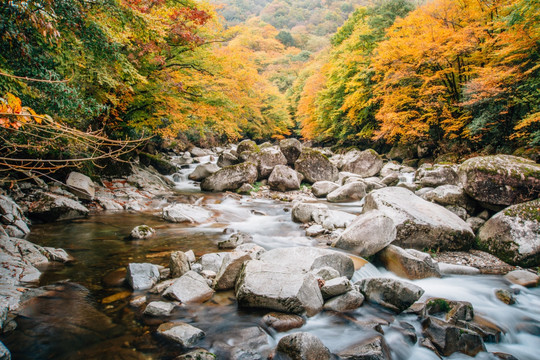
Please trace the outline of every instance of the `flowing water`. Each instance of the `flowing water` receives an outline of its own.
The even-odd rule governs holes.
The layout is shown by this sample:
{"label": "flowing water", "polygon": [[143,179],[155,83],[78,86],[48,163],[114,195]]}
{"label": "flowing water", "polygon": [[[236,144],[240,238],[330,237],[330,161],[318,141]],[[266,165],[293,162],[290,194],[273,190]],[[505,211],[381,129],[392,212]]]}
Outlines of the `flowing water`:
{"label": "flowing water", "polygon": [[[166,266],[171,251],[192,249],[197,256],[211,252],[218,252],[217,242],[226,239],[232,230],[247,232],[253,236],[253,241],[266,249],[295,246],[316,246],[318,241],[305,237],[302,227],[290,220],[290,204],[221,194],[200,194],[197,184],[186,180],[193,165],[175,177],[179,190],[201,197],[197,202],[213,210],[216,215],[209,223],[196,226],[187,224],[172,224],[164,221],[155,213],[133,213],[127,212],[101,213],[82,220],[33,226],[29,240],[40,245],[64,248],[77,259],[73,264],[51,266],[46,270],[39,285],[48,287],[39,291],[41,296],[35,299],[18,314],[16,330],[1,339],[11,351],[14,359],[172,359],[182,353],[182,349],[153,335],[156,328],[162,321],[142,316],[141,310],[129,305],[129,301],[140,293],[130,291],[122,282],[127,264],[131,262],[149,262]],[[529,289],[509,284],[500,276],[454,276],[442,278],[413,281],[427,291],[422,298],[437,297],[471,302],[476,313],[490,320],[506,332],[498,344],[486,343],[488,351],[509,353],[521,360],[540,359],[540,288]],[[404,314],[397,316],[381,308],[367,304],[341,317],[324,312],[308,319],[303,328],[280,333],[264,327],[271,348],[275,346],[281,337],[296,330],[314,333],[334,353],[376,333],[361,324],[379,323],[395,359],[438,359],[436,355],[425,348],[410,343],[401,330],[401,322],[406,321],[415,327],[417,335],[421,335],[421,328],[416,315]],[[178,306],[169,319],[191,323],[205,331],[206,337],[196,345],[213,350],[220,344],[234,345],[240,341],[246,342],[246,332],[261,324],[260,319],[267,312],[238,309],[231,291],[217,294],[205,305]],[[156,229],[156,236],[146,240],[133,241],[128,239],[131,228],[144,223]],[[495,298],[494,289],[509,289],[517,293],[515,305],[506,306]],[[364,277],[394,275],[369,264],[355,274],[354,280]],[[331,206],[342,210],[357,213],[361,210],[362,202]],[[494,359],[493,355],[485,352],[477,355],[476,359]],[[456,353],[449,359],[470,359],[465,355]],[[149,295],[149,300],[159,300],[159,295]],[[249,343],[256,348],[261,345]]]}

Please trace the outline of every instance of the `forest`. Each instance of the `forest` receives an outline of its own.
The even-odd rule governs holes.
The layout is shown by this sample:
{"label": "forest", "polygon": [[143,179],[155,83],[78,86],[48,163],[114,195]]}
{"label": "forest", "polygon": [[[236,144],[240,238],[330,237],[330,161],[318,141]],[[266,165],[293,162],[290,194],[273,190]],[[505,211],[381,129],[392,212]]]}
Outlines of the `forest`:
{"label": "forest", "polygon": [[15,159],[44,158],[60,161],[120,156],[145,141],[206,146],[248,138],[262,141],[292,136],[338,146],[372,147],[425,142],[440,148],[490,152],[537,151],[540,141],[540,0],[378,0],[372,1],[216,0],[209,3],[192,0],[31,0],[0,2],[0,128],[1,170],[17,168],[24,171],[31,166]]}

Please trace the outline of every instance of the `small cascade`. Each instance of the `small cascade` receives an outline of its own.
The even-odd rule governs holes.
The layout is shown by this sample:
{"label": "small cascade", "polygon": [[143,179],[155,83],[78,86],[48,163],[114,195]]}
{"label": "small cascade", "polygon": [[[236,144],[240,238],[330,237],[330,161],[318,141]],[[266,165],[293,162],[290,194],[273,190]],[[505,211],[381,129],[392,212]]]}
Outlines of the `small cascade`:
{"label": "small cascade", "polygon": [[351,280],[354,283],[362,279],[377,277],[381,277],[383,276],[381,272],[372,264],[368,262],[367,261],[364,265],[355,271]]}
{"label": "small cascade", "polygon": [[412,184],[414,182],[415,178],[415,172],[407,172],[403,173],[400,173],[398,177],[400,183]]}

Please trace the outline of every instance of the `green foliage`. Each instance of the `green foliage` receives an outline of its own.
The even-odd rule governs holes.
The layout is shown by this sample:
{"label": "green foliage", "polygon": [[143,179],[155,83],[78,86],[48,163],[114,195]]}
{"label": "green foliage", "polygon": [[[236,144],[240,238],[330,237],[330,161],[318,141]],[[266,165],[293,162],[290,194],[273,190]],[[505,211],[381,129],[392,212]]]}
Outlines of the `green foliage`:
{"label": "green foliage", "polygon": [[280,31],[276,37],[276,39],[282,43],[284,45],[288,47],[295,46],[295,42],[290,32],[282,30],[283,31]]}

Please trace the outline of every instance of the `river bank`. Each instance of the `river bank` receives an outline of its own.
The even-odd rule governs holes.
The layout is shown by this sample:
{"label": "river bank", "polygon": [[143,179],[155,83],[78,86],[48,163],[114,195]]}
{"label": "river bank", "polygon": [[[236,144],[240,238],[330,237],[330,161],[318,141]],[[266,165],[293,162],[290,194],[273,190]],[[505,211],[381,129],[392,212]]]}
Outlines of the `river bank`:
{"label": "river bank", "polygon": [[[332,245],[346,249],[350,254],[368,257],[374,262],[399,274],[400,278],[385,270],[381,276],[405,283],[413,282],[421,287],[425,293],[416,299],[425,306],[431,297],[438,296],[442,292],[448,301],[473,299],[474,308],[480,307],[482,315],[486,315],[481,299],[489,298],[489,305],[499,309],[498,301],[494,294],[497,289],[511,291],[510,295],[518,298],[518,305],[513,305],[521,314],[524,310],[521,306],[537,297],[535,292],[510,283],[498,276],[490,278],[480,274],[506,274],[515,267],[496,260],[480,250],[467,251],[470,247],[475,246],[474,241],[482,226],[477,226],[482,221],[491,221],[501,208],[504,214],[514,216],[521,211],[506,208],[500,202],[506,201],[504,192],[498,194],[490,187],[487,198],[484,191],[477,191],[481,200],[474,199],[459,189],[467,188],[467,175],[460,177],[466,171],[451,165],[427,165],[416,170],[398,163],[387,162],[372,153],[359,155],[360,152],[333,156],[328,149],[322,149],[323,156],[319,156],[317,150],[300,148],[292,166],[287,158],[287,151],[271,146],[266,149],[262,147],[254,147],[250,150],[238,151],[238,148],[222,149],[215,151],[196,149],[188,154],[176,155],[169,159],[180,168],[166,177],[149,167],[137,167],[131,177],[101,180],[103,186],[94,186],[94,199],[80,199],[91,194],[87,186],[86,193],[72,194],[68,191],[74,189],[47,185],[47,191],[35,191],[38,185],[25,185],[10,194],[21,204],[22,212],[36,220],[51,219],[53,215],[65,221],[71,221],[69,227],[76,227],[72,232],[59,231],[63,225],[36,225],[29,238],[48,248],[64,247],[76,259],[75,265],[65,265],[46,272],[39,285],[49,285],[48,289],[38,291],[40,301],[47,297],[68,299],[64,296],[67,292],[85,306],[85,313],[93,314],[100,324],[106,324],[120,345],[118,324],[125,326],[129,321],[145,325],[130,334],[137,333],[137,342],[131,338],[126,341],[131,345],[126,348],[119,346],[116,350],[128,357],[127,348],[134,348],[138,351],[128,352],[135,358],[169,358],[174,354],[180,354],[192,349],[191,344],[178,348],[168,342],[166,354],[150,350],[155,344],[146,349],[139,341],[155,343],[154,335],[142,335],[138,332],[162,333],[171,329],[156,329],[157,324],[181,319],[205,331],[206,336],[195,345],[202,346],[224,358],[234,358],[242,355],[263,358],[278,349],[276,356],[285,356],[287,346],[278,344],[281,339],[294,334],[295,330],[280,331],[266,323],[260,324],[261,319],[270,310],[297,312],[304,325],[299,330],[303,332],[310,332],[322,339],[321,356],[339,356],[347,359],[346,350],[356,346],[357,350],[349,356],[360,356],[361,350],[359,343],[369,338],[379,345],[381,356],[403,358],[410,358],[415,354],[421,353],[430,359],[424,349],[430,348],[441,355],[450,355],[451,350],[429,335],[430,324],[421,325],[430,320],[429,310],[416,310],[397,316],[387,301],[383,304],[373,299],[364,280],[352,277],[352,273],[343,273],[325,278],[310,272],[319,268],[294,270],[282,264],[277,267],[287,267],[287,282],[291,282],[291,276],[296,273],[304,284],[307,277],[329,281],[346,276],[340,292],[321,298],[321,304],[307,306],[300,300],[301,307],[281,308],[268,301],[269,295],[257,293],[254,301],[254,294],[242,295],[238,291],[250,276],[255,276],[256,272],[251,273],[249,265],[242,267],[245,261],[253,262],[251,267],[257,265],[263,253],[270,253],[283,247],[308,246],[322,249]],[[162,279],[166,281],[161,287],[163,291],[172,284],[171,279],[182,279],[188,272],[192,278],[198,279],[193,272],[204,279],[212,297],[202,305],[198,305],[200,298],[194,302],[175,299],[164,302],[174,305],[170,315],[150,316],[145,310],[153,300],[165,300],[158,295],[150,295],[143,289],[131,291],[122,284],[129,264],[152,264],[164,266],[156,268],[159,274],[155,281]],[[516,326],[537,326],[536,314],[531,313],[531,320],[519,322],[500,332],[496,331],[489,342],[483,338],[474,348],[483,353],[484,340],[490,350],[504,348],[509,337],[502,333],[512,334],[511,338],[518,334],[534,334],[534,330],[516,330]],[[208,315],[227,318],[233,328],[240,331],[234,341],[219,339],[219,330],[212,327]],[[26,309],[13,313],[7,321],[8,326],[4,333],[9,345],[19,343],[22,331],[13,328],[17,320],[32,318]],[[319,312],[329,299],[346,295],[364,306],[339,311],[327,309]],[[237,254],[237,269],[231,270],[221,258],[211,266],[203,261],[203,255],[224,253],[218,247],[237,248],[228,255],[230,261]],[[405,338],[401,335],[394,337],[387,335],[396,332],[402,335],[407,326],[403,325],[396,328],[397,323],[420,316],[423,321],[411,320],[412,327],[421,326],[412,331],[422,341],[406,345],[399,345]],[[462,281],[472,288],[483,286],[475,296],[450,294],[445,290],[454,287],[454,275],[448,274],[468,274],[456,281]],[[404,282],[404,278],[413,278],[410,273],[418,274],[418,265],[422,263],[427,263],[433,269],[437,263],[439,279],[433,278],[433,273],[428,275],[426,280],[415,280]],[[132,228],[143,223],[157,230],[153,236],[145,240],[128,240]],[[190,271],[183,274],[168,275],[166,268],[173,271],[175,265],[171,266],[171,253],[181,256],[176,252],[182,252],[188,260],[183,262]],[[364,335],[344,341],[337,341],[334,331],[350,331],[362,333],[371,328],[368,338]],[[427,261],[423,255],[408,250],[405,254],[400,250],[388,247],[389,243],[419,250],[429,250],[429,258],[444,260],[439,262]],[[30,299],[35,285],[27,286],[25,281],[13,285],[16,292],[27,294],[22,300]],[[400,207],[399,201],[392,206],[392,211],[385,210],[379,203],[393,201],[401,196],[405,196],[405,206]],[[86,301],[87,291],[100,302],[99,308],[105,311],[105,318],[102,312],[95,313],[93,306]],[[530,261],[530,254],[518,251],[508,258],[514,262]],[[401,227],[399,221],[407,207],[414,209],[428,209],[420,214],[408,214]],[[219,274],[224,278],[232,276],[232,288],[236,288],[232,294],[228,289],[231,285],[220,285],[216,278]],[[258,338],[258,342],[251,344],[247,350],[240,345],[242,336]],[[400,255],[397,259],[405,259],[409,262],[395,260],[385,263],[381,252],[391,253]],[[103,210],[116,211],[115,215],[93,215],[86,221],[85,215]],[[37,207],[45,202],[44,198],[52,196],[53,200],[47,204],[62,204],[61,210],[50,206]],[[236,326],[245,315],[252,322],[260,325],[254,326]],[[25,230],[15,226],[15,221],[23,220],[17,212],[18,219],[13,219],[6,227],[12,226],[8,231]],[[311,299],[324,290],[322,285],[312,289]],[[464,325],[446,324],[445,329],[465,329]],[[240,192],[251,193],[250,197],[226,191],[242,188]],[[303,153],[308,164],[294,165]],[[216,193],[200,192],[199,183],[208,190],[220,189]],[[367,318],[386,318],[385,322],[366,320],[366,312],[372,314]],[[370,166],[361,166],[359,159],[367,156]],[[499,329],[506,327],[499,319],[491,319]],[[518,176],[524,181],[535,176],[527,173]],[[534,180],[528,191],[537,197]],[[297,173],[301,174],[310,185],[302,185]],[[432,221],[435,214],[444,219],[440,224]],[[218,163],[213,165],[201,165],[198,171],[193,164],[198,163]],[[333,336],[320,331],[327,327],[331,327]],[[306,261],[305,249],[302,256],[291,262]],[[347,325],[336,325],[337,319],[346,319]],[[535,228],[526,228],[525,233],[534,235]],[[85,251],[94,254],[88,259],[83,260]],[[57,281],[68,279],[72,282],[54,285]],[[89,269],[99,264],[94,276]],[[254,305],[267,310],[248,310]],[[104,285],[104,276],[111,272],[108,282]],[[246,243],[256,245],[246,245],[238,242],[238,238],[243,238]],[[399,273],[396,269],[396,264],[407,271]],[[84,340],[77,350],[88,347]],[[100,251],[108,260],[104,263],[99,255]],[[157,336],[158,341],[165,341],[166,335]],[[266,271],[273,267],[263,261]],[[512,194],[520,194],[520,188],[512,190]],[[26,352],[16,352],[21,355],[31,358]],[[23,235],[12,233],[10,239]],[[183,222],[166,222],[160,218]],[[420,245],[413,243],[415,239],[421,239]],[[101,233],[101,227],[112,229]],[[109,255],[105,249],[109,247],[113,248]],[[372,240],[372,244],[366,245],[366,239]],[[118,321],[118,316],[130,318]],[[325,355],[324,346],[331,350]],[[520,288],[520,295],[512,294]],[[311,255],[312,260],[316,262],[317,256]],[[241,282],[240,271],[245,271]],[[459,347],[456,351],[469,352]],[[361,275],[360,265],[356,264],[357,269]],[[137,213],[127,215],[126,210]],[[231,318],[223,314],[234,313]],[[517,199],[522,200],[524,195],[518,195]],[[268,285],[272,280],[261,281]],[[187,180],[188,175],[197,180]],[[453,223],[454,227],[448,228],[448,223]],[[190,254],[189,250],[193,250],[194,259]],[[222,168],[228,172],[224,177]],[[73,284],[84,285],[82,289]],[[295,344],[303,341],[293,339]],[[228,346],[218,345],[224,341]],[[329,267],[336,266],[333,260]],[[279,255],[280,261],[284,261],[284,257]],[[233,164],[240,159],[240,165]],[[117,278],[113,285],[111,278]],[[240,150],[246,145],[239,144]],[[247,234],[245,238],[237,234]],[[96,239],[99,245],[94,248]],[[424,347],[413,345],[421,343]],[[244,185],[251,183],[252,188]],[[87,211],[82,210],[79,206],[83,206]],[[458,321],[470,321],[465,318]],[[99,344],[104,341],[97,338]],[[446,262],[450,265],[440,266]],[[360,295],[364,301],[359,302]],[[207,320],[196,320],[203,317]],[[145,295],[145,301],[140,300]],[[137,300],[142,302],[137,306]],[[308,312],[311,317],[305,317]],[[114,234],[111,239],[111,230]]]}

